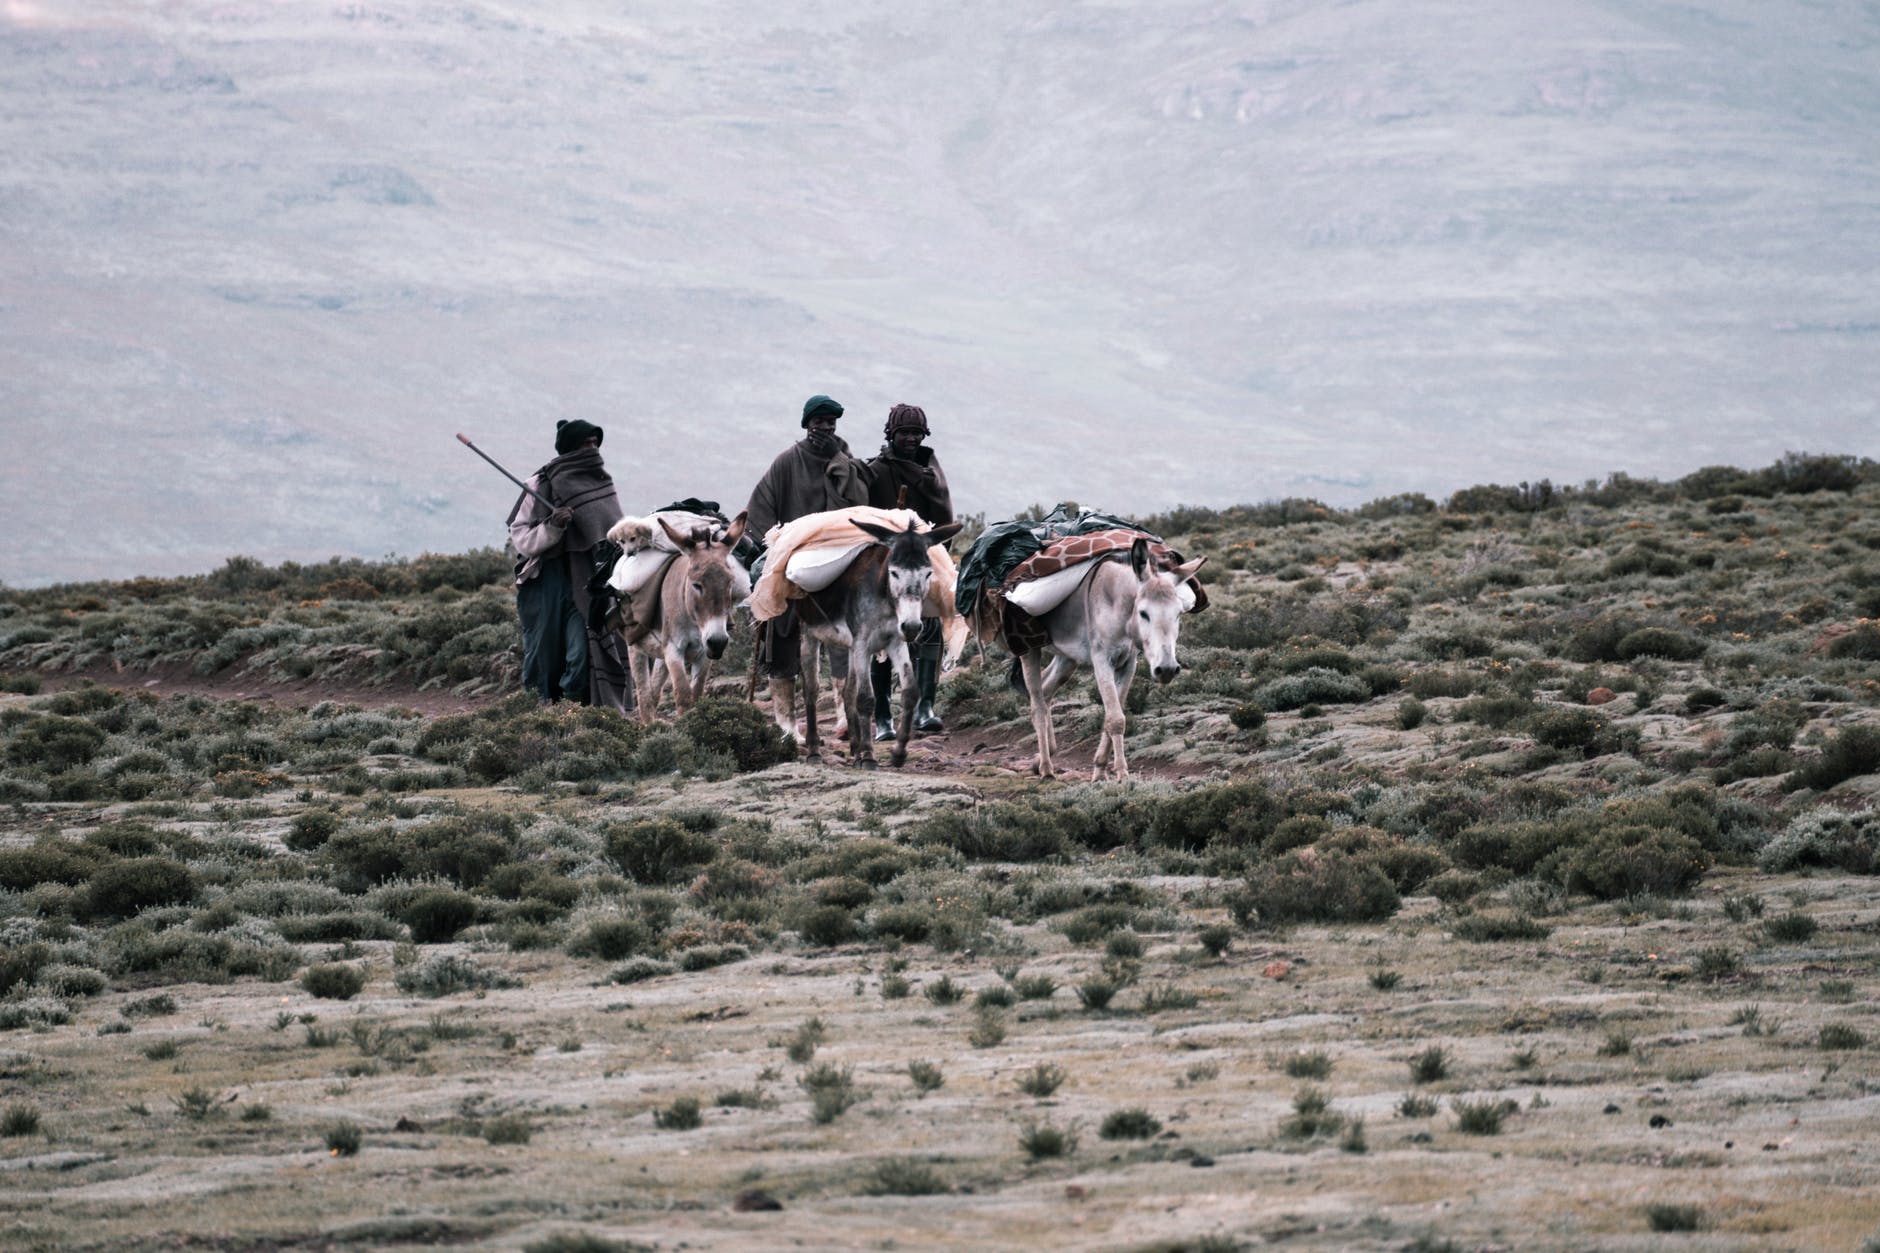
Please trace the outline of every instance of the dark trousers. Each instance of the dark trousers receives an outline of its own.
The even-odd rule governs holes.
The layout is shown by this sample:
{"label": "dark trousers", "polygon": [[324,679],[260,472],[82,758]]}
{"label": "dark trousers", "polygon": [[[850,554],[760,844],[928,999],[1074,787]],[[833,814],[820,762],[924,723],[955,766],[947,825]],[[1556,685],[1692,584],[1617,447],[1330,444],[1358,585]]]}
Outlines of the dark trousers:
{"label": "dark trousers", "polygon": [[[909,650],[916,663],[933,663],[935,674],[943,651],[944,639],[939,618],[923,618],[921,632]],[[878,718],[883,709],[889,708],[888,699],[893,679],[892,665],[884,658],[873,661],[871,674]],[[933,692],[922,691],[920,697],[931,700]]]}
{"label": "dark trousers", "polygon": [[521,625],[523,652],[523,685],[544,701],[575,700],[587,704],[589,696],[588,636],[585,623],[574,602],[572,583],[565,554],[552,554],[543,560],[537,577],[517,588],[517,606]]}
{"label": "dark trousers", "polygon": [[589,552],[556,554],[543,559],[539,576],[516,590],[523,641],[523,684],[545,701],[568,700],[626,711],[634,707],[633,692],[624,643],[616,631],[590,629],[587,584],[593,563]]}
{"label": "dark trousers", "polygon": [[[803,632],[795,605],[790,605],[782,615],[764,622],[759,654],[767,678],[794,680],[800,675]],[[847,677],[849,666],[849,650],[830,646],[828,651],[830,673],[837,682]]]}

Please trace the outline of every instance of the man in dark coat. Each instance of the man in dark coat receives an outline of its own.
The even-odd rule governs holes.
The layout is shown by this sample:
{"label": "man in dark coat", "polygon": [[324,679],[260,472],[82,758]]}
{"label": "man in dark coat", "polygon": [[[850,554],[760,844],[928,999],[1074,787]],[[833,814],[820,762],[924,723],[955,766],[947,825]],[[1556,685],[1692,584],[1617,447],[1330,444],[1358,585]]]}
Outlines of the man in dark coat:
{"label": "man in dark coat", "polygon": [[[770,529],[809,514],[869,503],[869,491],[864,469],[850,454],[847,444],[834,433],[844,407],[827,395],[812,396],[803,406],[801,424],[806,436],[779,454],[754,488],[748,504],[747,534],[765,538]],[[773,715],[787,733],[794,733],[795,682],[801,670],[799,625],[794,608],[763,624],[758,653],[770,680]],[[839,681],[846,677],[849,661],[846,651],[831,649],[830,674]],[[805,693],[806,700],[815,699],[815,693]]]}
{"label": "man in dark coat", "polygon": [[546,703],[565,699],[624,711],[632,706],[632,689],[617,633],[595,623],[589,607],[589,583],[595,569],[594,552],[623,513],[599,452],[604,431],[599,427],[579,419],[557,422],[556,456],[529,479],[528,488],[554,504],[552,509],[527,491],[520,496],[508,519],[510,545],[516,553],[517,603],[523,638],[523,683]]}
{"label": "man in dark coat", "polygon": [[[886,440],[879,454],[866,463],[870,487],[870,504],[882,508],[907,507],[933,527],[954,521],[950,490],[938,457],[924,443],[930,433],[925,412],[917,406],[899,403],[891,408],[884,430]],[[926,734],[945,729],[934,708],[943,642],[938,618],[923,618],[921,633],[913,649],[918,700],[913,729]],[[885,658],[874,661],[872,673],[875,696],[875,738],[879,741],[894,739],[893,706],[888,697],[893,670]]]}

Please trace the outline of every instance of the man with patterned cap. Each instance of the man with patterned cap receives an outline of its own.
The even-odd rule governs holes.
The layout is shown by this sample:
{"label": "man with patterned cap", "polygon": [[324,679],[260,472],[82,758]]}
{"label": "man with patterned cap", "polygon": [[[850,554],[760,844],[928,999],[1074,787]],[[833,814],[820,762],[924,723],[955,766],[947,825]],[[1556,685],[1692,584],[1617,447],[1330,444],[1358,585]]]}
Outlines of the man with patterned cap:
{"label": "man with patterned cap", "polygon": [[599,426],[577,419],[557,422],[556,457],[535,473],[508,516],[509,542],[516,555],[515,580],[523,640],[523,683],[545,703],[567,700],[625,710],[632,706],[631,684],[617,633],[591,621],[588,587],[595,568],[594,551],[623,514],[614,485],[598,452],[605,432]]}
{"label": "man with patterned cap", "polygon": [[[907,507],[933,527],[955,520],[947,479],[934,451],[924,445],[930,431],[924,409],[910,404],[895,404],[889,412],[884,430],[885,442],[879,454],[866,463],[870,485],[870,504],[882,508]],[[938,618],[922,618],[922,631],[913,648],[918,699],[913,730],[932,734],[945,728],[934,708],[943,642]],[[893,669],[885,658],[874,660],[872,676],[875,695],[875,738],[879,741],[894,739],[893,706],[888,697]]]}
{"label": "man with patterned cap", "polygon": [[[771,528],[810,514],[869,503],[869,489],[863,466],[852,457],[845,442],[834,431],[844,408],[829,396],[817,394],[803,404],[801,423],[805,436],[778,455],[753,490],[747,508],[747,535],[763,538]],[[794,608],[762,625],[758,655],[770,680],[773,716],[788,733],[794,734],[795,683],[801,670],[799,625]],[[848,675],[847,651],[830,649],[830,674],[839,681]],[[815,693],[805,693],[805,700],[814,699]]]}

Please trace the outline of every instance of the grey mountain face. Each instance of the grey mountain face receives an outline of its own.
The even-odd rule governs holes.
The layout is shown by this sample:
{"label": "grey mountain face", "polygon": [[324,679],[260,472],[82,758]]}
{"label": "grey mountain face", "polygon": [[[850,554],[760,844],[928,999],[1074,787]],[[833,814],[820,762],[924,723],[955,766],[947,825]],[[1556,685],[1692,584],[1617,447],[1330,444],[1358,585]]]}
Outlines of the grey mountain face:
{"label": "grey mountain face", "polygon": [[1318,0],[917,6],[469,1],[308,5],[246,0],[0,0],[0,510],[7,524],[0,579],[15,583],[208,569],[237,551],[276,561],[496,544],[514,491],[450,438],[460,429],[522,474],[548,457],[556,417],[597,421],[629,511],[695,493],[738,506],[815,391],[848,404],[843,433],[865,453],[892,402],[924,404],[962,508],[999,514],[1064,497],[1118,511],[1301,494],[1339,503],[1489,480],[1681,473],[1706,463],[1765,464],[1787,449],[1880,454],[1880,13],[1873,3]]}

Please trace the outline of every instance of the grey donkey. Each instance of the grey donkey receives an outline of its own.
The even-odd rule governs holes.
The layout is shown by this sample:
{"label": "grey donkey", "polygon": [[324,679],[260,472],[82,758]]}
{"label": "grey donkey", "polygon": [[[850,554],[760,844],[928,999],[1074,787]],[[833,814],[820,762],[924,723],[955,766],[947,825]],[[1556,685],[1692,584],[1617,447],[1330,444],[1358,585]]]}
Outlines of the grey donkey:
{"label": "grey donkey", "polygon": [[[902,687],[903,699],[889,761],[898,768],[906,759],[917,695],[909,644],[920,634],[922,607],[933,573],[927,549],[952,539],[962,527],[954,522],[925,531],[899,531],[858,520],[855,525],[874,540],[831,585],[795,601],[805,640],[801,681],[806,696],[805,759],[821,760],[816,704],[819,643],[850,651],[851,665],[841,691],[854,763],[867,770],[876,767],[870,730],[876,702],[887,697],[874,691],[868,659],[885,651]],[[790,708],[789,693],[778,693],[773,684],[773,696],[784,696],[780,708]]]}
{"label": "grey donkey", "polygon": [[1125,702],[1141,652],[1158,683],[1169,683],[1181,672],[1176,650],[1182,604],[1180,588],[1207,559],[1198,558],[1171,569],[1158,569],[1151,561],[1147,539],[1136,539],[1125,562],[1118,558],[1101,559],[1079,590],[1042,618],[1055,655],[1047,667],[1036,650],[1020,658],[1038,749],[1037,771],[1042,778],[1054,777],[1057,744],[1051,716],[1051,697],[1079,664],[1092,668],[1103,710],[1103,727],[1094,759],[1093,781],[1102,778],[1108,766],[1118,780],[1129,777],[1124,746],[1126,723]]}
{"label": "grey donkey", "polygon": [[658,524],[681,550],[660,575],[658,622],[630,648],[640,722],[652,723],[658,699],[669,676],[673,682],[675,710],[681,715],[705,694],[711,661],[721,657],[728,643],[732,611],[751,594],[750,574],[730,554],[744,532],[746,515],[740,512],[720,538],[701,528],[682,534],[661,517]]}

